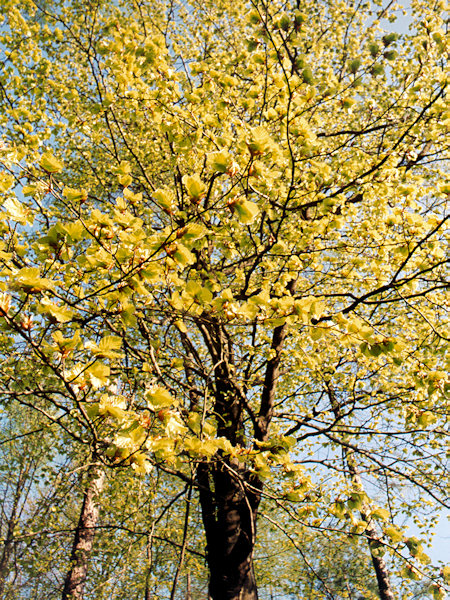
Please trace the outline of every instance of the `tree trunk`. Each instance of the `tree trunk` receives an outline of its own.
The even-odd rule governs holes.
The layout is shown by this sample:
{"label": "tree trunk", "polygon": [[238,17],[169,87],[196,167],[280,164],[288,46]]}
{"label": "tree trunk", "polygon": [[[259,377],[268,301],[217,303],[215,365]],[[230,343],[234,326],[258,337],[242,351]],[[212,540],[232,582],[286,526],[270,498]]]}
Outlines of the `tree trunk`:
{"label": "tree trunk", "polygon": [[[26,479],[30,469],[30,462],[20,472],[16,485],[13,501],[9,517],[7,523],[7,530],[0,559],[0,598],[4,598],[4,594],[6,585],[6,581],[9,573],[9,565],[14,546],[14,530],[17,524],[18,519],[19,505]],[[5,513],[5,508],[2,509]]]}
{"label": "tree trunk", "polygon": [[258,596],[253,563],[253,554],[256,531],[256,518],[262,488],[261,483],[236,461],[231,460],[220,464],[202,463],[198,470],[198,480],[201,506],[207,544],[207,560],[210,573],[209,594],[210,600],[257,600]]}
{"label": "tree trunk", "polygon": [[189,571],[187,574],[187,583],[185,600],[192,600],[191,593],[191,577]]}
{"label": "tree trunk", "polygon": [[[386,564],[382,556],[378,556],[375,549],[379,544],[379,537],[376,531],[374,522],[370,513],[370,506],[365,502],[360,511],[361,518],[368,524],[365,532],[367,539],[374,569],[376,574],[379,594],[381,600],[394,600],[394,595],[392,591],[389,572]],[[345,452],[346,460],[349,470],[352,482],[355,488],[359,491],[364,492],[364,488],[356,463],[354,459],[353,452],[346,449]]]}
{"label": "tree trunk", "polygon": [[75,534],[71,556],[71,565],[66,577],[62,596],[62,600],[82,600],[84,587],[87,575],[89,559],[92,551],[94,536],[99,514],[99,506],[98,497],[102,490],[104,485],[105,474],[103,470],[97,466],[92,466],[88,472],[88,484],[84,494],[83,502],[79,519]]}
{"label": "tree trunk", "polygon": [[[209,584],[209,600],[257,600],[258,596],[253,560],[253,556],[256,534],[256,520],[263,486],[260,479],[238,460],[219,452],[214,461],[201,463],[196,473],[207,546],[207,559],[210,577]],[[259,413],[256,415],[249,410],[246,397],[235,376],[235,360],[232,340],[222,323],[210,318],[207,322],[198,321],[198,325],[210,353],[214,366],[214,412],[217,419],[217,435],[226,439],[234,446],[245,447],[247,443],[244,424],[244,414],[251,416],[254,428],[254,438],[260,442],[267,438],[272,417],[282,347],[287,331],[285,324],[274,329],[271,349],[275,354],[267,363]]]}
{"label": "tree trunk", "polygon": [[13,502],[13,505],[10,516],[8,520],[7,530],[0,559],[0,598],[3,598],[6,584],[6,580],[8,576],[9,570],[8,568],[12,551],[13,551],[14,530],[17,520],[16,516],[17,514],[18,503],[20,498],[21,489],[18,484]]}
{"label": "tree trunk", "polygon": [[[388,569],[386,564],[383,558],[375,556],[371,549],[372,561],[377,579],[380,598],[382,600],[394,600],[394,597],[390,583],[390,578]],[[370,547],[370,540],[369,545]]]}
{"label": "tree trunk", "polygon": [[[380,600],[394,600],[394,596],[391,585],[389,572],[383,557],[378,555],[376,550],[379,546],[380,539],[375,527],[375,523],[371,516],[370,507],[365,501],[360,510],[361,519],[367,523],[365,532],[374,569],[376,575]],[[359,472],[358,467],[353,450],[344,445],[342,447],[343,455],[347,464],[352,484],[355,489],[359,492],[364,492],[364,487]],[[341,410],[332,385],[328,382],[327,389],[333,411],[337,419],[342,419]]]}

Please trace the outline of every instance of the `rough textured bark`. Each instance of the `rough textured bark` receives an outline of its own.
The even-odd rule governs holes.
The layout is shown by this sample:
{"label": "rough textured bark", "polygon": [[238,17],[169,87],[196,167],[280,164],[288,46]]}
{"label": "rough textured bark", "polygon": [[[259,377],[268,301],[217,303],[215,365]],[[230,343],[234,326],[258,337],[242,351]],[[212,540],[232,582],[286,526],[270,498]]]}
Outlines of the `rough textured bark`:
{"label": "rough textured bark", "polygon": [[[260,479],[243,464],[226,456],[218,457],[217,462],[204,462],[198,466],[197,480],[207,544],[207,560],[210,573],[209,596],[211,600],[257,600],[258,596],[253,560],[257,516],[263,485]],[[223,436],[233,444],[245,446],[244,417],[250,418],[253,424],[253,437],[260,442],[267,439],[272,418],[282,350],[287,333],[287,325],[282,325],[274,329],[271,346],[274,355],[267,362],[259,410],[255,414],[250,408],[243,390],[236,380],[232,340],[223,324],[210,318],[208,322],[197,322],[214,364],[214,412],[217,417],[219,436]],[[295,280],[288,284],[289,293],[295,292]]]}
{"label": "rough textured bark", "polygon": [[8,524],[8,528],[5,541],[4,539],[2,553],[0,559],[0,598],[3,598],[6,584],[6,580],[8,575],[8,566],[10,561],[10,557],[13,549],[13,542],[14,520],[10,520]]}
{"label": "rough textured bark", "polygon": [[249,473],[235,461],[214,465],[205,463],[199,466],[198,479],[200,490],[200,499],[207,543],[207,559],[210,572],[209,595],[212,600],[257,600],[258,596],[253,563],[253,553],[256,530],[256,519],[260,496],[258,481],[250,481]]}
{"label": "rough textured bark", "polygon": [[87,575],[89,559],[91,554],[95,532],[95,528],[97,524],[99,515],[99,501],[98,497],[103,489],[105,476],[104,472],[99,466],[92,466],[88,473],[88,483],[84,495],[82,506],[78,523],[75,533],[71,556],[71,565],[66,577],[62,596],[62,600],[82,600],[84,587]]}

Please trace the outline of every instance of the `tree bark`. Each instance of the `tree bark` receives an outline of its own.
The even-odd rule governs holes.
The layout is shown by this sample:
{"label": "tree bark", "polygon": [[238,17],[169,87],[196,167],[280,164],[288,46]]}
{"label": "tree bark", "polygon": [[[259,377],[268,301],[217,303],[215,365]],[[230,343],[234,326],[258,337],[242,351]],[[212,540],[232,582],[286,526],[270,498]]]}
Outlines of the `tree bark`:
{"label": "tree bark", "polygon": [[262,487],[259,481],[255,479],[235,460],[225,461],[217,464],[203,463],[198,468],[198,481],[203,520],[207,543],[207,560],[210,573],[209,596],[211,600],[257,600],[258,596],[253,563],[253,554],[256,531],[256,518]]}
{"label": "tree bark", "polygon": [[[238,460],[218,453],[216,462],[203,462],[198,466],[197,481],[207,545],[207,560],[210,574],[209,589],[209,600],[257,600],[258,596],[254,568],[253,555],[256,536],[256,522],[263,485],[261,480],[246,466]],[[273,414],[276,388],[283,345],[287,334],[287,324],[274,328],[271,347],[273,355],[267,362],[259,412],[255,415],[249,407],[244,392],[236,381],[233,346],[232,341],[223,324],[210,318],[208,322],[199,321],[198,325],[210,353],[214,366],[214,410],[218,424],[217,435],[225,438],[234,446],[245,446],[244,413],[252,419],[254,438],[260,442],[267,439]],[[289,293],[295,293],[295,280],[288,283]]]}
{"label": "tree bark", "polygon": [[92,551],[95,529],[98,521],[99,513],[99,496],[103,489],[105,476],[104,472],[99,466],[92,466],[88,472],[88,484],[85,491],[79,519],[75,534],[71,555],[71,566],[66,576],[62,596],[62,600],[82,600],[84,587],[87,576],[89,559]]}
{"label": "tree bark", "polygon": [[6,584],[6,580],[8,576],[8,568],[12,551],[13,551],[14,535],[14,531],[17,521],[17,510],[21,492],[21,486],[19,482],[16,488],[11,513],[9,519],[8,518],[7,530],[0,559],[0,598],[3,598]]}
{"label": "tree bark", "polygon": [[185,600],[192,600],[191,593],[191,577],[189,571],[187,574],[187,583]]}

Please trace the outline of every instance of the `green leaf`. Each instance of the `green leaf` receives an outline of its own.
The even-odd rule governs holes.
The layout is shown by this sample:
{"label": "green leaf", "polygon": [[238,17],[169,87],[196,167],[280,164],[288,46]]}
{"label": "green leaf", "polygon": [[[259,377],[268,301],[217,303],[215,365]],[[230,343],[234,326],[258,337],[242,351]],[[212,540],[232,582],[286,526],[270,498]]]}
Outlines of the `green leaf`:
{"label": "green leaf", "polygon": [[104,336],[100,341],[98,345],[91,341],[88,341],[84,346],[91,351],[93,355],[100,359],[108,358],[111,359],[117,359],[122,357],[122,353],[117,352],[120,348],[122,344],[122,339],[118,336]]}
{"label": "green leaf", "polygon": [[393,50],[388,50],[383,53],[383,55],[386,59],[390,61],[394,60],[397,56],[398,55],[397,51]]}
{"label": "green leaf", "polygon": [[40,161],[40,165],[43,169],[49,173],[58,173],[62,171],[64,167],[64,163],[56,158],[51,152],[47,151],[42,154]]}
{"label": "green leaf", "polygon": [[158,386],[154,386],[145,392],[145,397],[147,401],[148,407],[150,410],[155,411],[171,406],[175,403],[175,399],[171,396],[170,392],[166,389]]}
{"label": "green leaf", "polygon": [[258,215],[260,211],[258,205],[253,202],[243,199],[242,199],[233,204],[233,207],[237,214],[240,221],[245,224],[251,224],[255,219]]}
{"label": "green leaf", "polygon": [[11,276],[10,281],[10,288],[16,290],[20,290],[29,294],[40,293],[44,291],[51,290],[54,288],[54,282],[46,278],[41,278],[39,269],[35,267],[24,267],[18,271],[15,275]]}
{"label": "green leaf", "polygon": [[201,180],[199,174],[192,175],[194,176],[184,175],[181,181],[184,185],[189,196],[193,199],[197,201],[205,194],[206,190],[206,186]]}
{"label": "green leaf", "polygon": [[382,39],[384,45],[387,46],[396,41],[399,37],[400,36],[396,33],[392,32],[392,33],[385,34]]}
{"label": "green leaf", "polygon": [[405,543],[409,550],[412,556],[417,556],[422,553],[423,549],[422,542],[417,537],[413,536],[405,539]]}
{"label": "green leaf", "polygon": [[308,66],[303,69],[302,74],[303,81],[311,86],[314,82],[314,78],[312,70],[309,66]]}
{"label": "green leaf", "polygon": [[354,74],[358,71],[361,65],[361,59],[357,58],[358,59],[354,59],[349,62],[349,71]]}
{"label": "green leaf", "polygon": [[379,46],[376,42],[373,42],[369,44],[369,50],[372,57],[376,57],[380,51],[380,47]]}

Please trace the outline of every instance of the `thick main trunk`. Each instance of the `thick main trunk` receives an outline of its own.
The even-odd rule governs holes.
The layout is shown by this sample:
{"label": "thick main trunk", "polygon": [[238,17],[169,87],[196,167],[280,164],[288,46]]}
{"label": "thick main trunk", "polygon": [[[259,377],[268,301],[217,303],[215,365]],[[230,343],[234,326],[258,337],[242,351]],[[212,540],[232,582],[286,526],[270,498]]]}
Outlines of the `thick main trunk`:
{"label": "thick main trunk", "polygon": [[14,528],[16,524],[16,516],[18,500],[18,495],[16,492],[10,518],[9,519],[7,531],[0,559],[0,598],[3,598],[8,574],[8,568],[11,555],[13,550]]}
{"label": "thick main trunk", "polygon": [[[207,560],[210,573],[209,590],[209,600],[257,600],[258,594],[254,570],[253,555],[256,536],[256,521],[263,483],[242,463],[219,453],[216,457],[217,462],[205,462],[199,465],[197,474],[201,508],[207,543]],[[271,346],[272,356],[267,363],[259,411],[254,413],[249,407],[245,393],[245,386],[241,387],[237,378],[232,338],[221,321],[208,318],[208,321],[198,321],[198,325],[210,353],[214,366],[214,412],[218,423],[217,435],[226,439],[235,447],[245,447],[248,442],[244,416],[250,417],[254,429],[252,437],[259,442],[267,439],[274,408],[275,395],[283,345],[287,332],[287,325],[282,325],[274,329]],[[288,283],[289,292],[294,293],[295,281]]]}
{"label": "thick main trunk", "polygon": [[10,560],[11,555],[13,550],[13,543],[15,520],[15,511],[13,508],[13,513],[9,520],[7,533],[4,542],[2,551],[0,559],[0,598],[3,598],[7,579],[8,575],[8,568]]}
{"label": "thick main trunk", "polygon": [[207,559],[210,572],[209,593],[210,600],[257,600],[258,596],[253,563],[253,554],[256,531],[256,519],[260,495],[260,483],[252,480],[250,488],[249,474],[235,460],[221,465],[203,464],[199,466],[198,479],[203,519],[207,542]]}
{"label": "thick main trunk", "polygon": [[95,466],[90,469],[88,476],[88,484],[85,491],[83,502],[77,527],[75,533],[71,556],[71,565],[66,577],[62,596],[62,600],[82,600],[83,596],[83,591],[86,580],[89,560],[92,550],[95,531],[99,515],[99,504],[98,497],[103,488],[105,475],[101,468]]}

